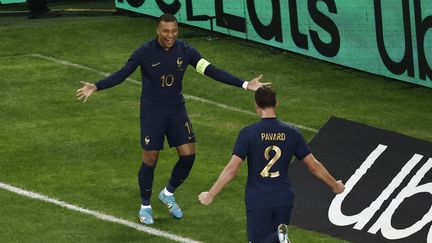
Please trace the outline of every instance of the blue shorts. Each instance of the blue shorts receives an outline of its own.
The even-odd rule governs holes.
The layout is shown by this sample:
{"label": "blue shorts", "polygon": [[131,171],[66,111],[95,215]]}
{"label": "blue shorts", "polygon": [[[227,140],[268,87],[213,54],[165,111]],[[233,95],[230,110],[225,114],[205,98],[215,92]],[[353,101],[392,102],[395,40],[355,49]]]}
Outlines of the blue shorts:
{"label": "blue shorts", "polygon": [[283,223],[289,225],[291,214],[292,206],[284,206],[280,207],[268,208],[252,210],[247,210],[246,217],[247,215],[247,226],[248,242],[255,242],[262,239],[271,234],[276,232],[279,225]]}
{"label": "blue shorts", "polygon": [[185,107],[184,104],[174,106],[165,106],[141,105],[140,119],[141,135],[141,145],[144,150],[162,150],[163,148],[165,135],[166,136],[170,147],[174,147],[189,143],[195,143],[196,141],[192,126]]}

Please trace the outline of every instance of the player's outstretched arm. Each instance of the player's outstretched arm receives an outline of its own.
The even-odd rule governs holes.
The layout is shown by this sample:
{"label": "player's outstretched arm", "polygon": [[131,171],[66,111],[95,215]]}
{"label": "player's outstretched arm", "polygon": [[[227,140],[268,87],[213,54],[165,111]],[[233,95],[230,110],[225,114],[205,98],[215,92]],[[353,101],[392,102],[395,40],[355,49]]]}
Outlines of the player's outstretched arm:
{"label": "player's outstretched arm", "polygon": [[94,84],[83,81],[80,81],[82,87],[77,90],[76,91],[76,95],[78,98],[80,100],[84,98],[84,102],[86,102],[89,96],[91,96],[97,89],[96,85]]}
{"label": "player's outstretched arm", "polygon": [[270,82],[266,83],[261,83],[260,80],[261,80],[263,76],[261,73],[259,76],[254,78],[248,82],[247,89],[252,91],[256,91],[259,88],[264,85],[268,85],[271,84]]}
{"label": "player's outstretched arm", "polygon": [[199,200],[202,204],[207,205],[211,204],[218,193],[230,182],[231,182],[238,172],[243,161],[241,158],[236,155],[232,155],[231,159],[219,176],[217,180],[208,192],[201,192],[199,196],[198,197]]}
{"label": "player's outstretched arm", "polygon": [[223,70],[216,67],[203,58],[201,58],[196,65],[191,64],[196,68],[197,72],[203,75],[210,77],[215,80],[231,85],[239,87],[243,87],[243,88],[248,90],[255,91],[263,85],[272,84],[270,83],[261,83],[260,81],[262,78],[262,74],[254,78],[249,81],[245,81]]}
{"label": "player's outstretched arm", "polygon": [[338,194],[343,192],[345,188],[344,183],[340,180],[336,181],[333,177],[322,164],[322,163],[317,160],[313,155],[314,154],[308,154],[303,160],[303,161],[311,172],[313,174],[320,179],[330,187],[334,193]]}

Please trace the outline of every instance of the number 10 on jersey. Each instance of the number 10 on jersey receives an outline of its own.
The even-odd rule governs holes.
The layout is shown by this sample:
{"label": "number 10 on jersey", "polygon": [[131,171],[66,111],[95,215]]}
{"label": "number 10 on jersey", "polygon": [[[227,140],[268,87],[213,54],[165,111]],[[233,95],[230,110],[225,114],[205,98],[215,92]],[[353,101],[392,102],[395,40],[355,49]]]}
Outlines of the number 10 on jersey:
{"label": "number 10 on jersey", "polygon": [[172,86],[172,85],[174,82],[174,75],[170,74],[166,75],[163,75],[160,77],[161,81],[161,87],[168,87]]}

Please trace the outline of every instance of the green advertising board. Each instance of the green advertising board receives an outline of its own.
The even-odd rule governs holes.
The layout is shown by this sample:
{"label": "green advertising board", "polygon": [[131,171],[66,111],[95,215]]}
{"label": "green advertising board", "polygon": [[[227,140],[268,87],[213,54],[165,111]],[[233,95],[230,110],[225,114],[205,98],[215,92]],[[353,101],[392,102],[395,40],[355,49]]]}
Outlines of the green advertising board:
{"label": "green advertising board", "polygon": [[0,4],[7,4],[20,3],[24,3],[27,1],[25,0],[0,0]]}
{"label": "green advertising board", "polygon": [[360,70],[432,88],[432,0],[271,0],[137,0],[116,0],[116,7],[156,17],[168,12],[174,14],[180,22],[201,28],[210,29],[210,21],[196,21],[208,17],[212,19],[214,31],[250,40]]}

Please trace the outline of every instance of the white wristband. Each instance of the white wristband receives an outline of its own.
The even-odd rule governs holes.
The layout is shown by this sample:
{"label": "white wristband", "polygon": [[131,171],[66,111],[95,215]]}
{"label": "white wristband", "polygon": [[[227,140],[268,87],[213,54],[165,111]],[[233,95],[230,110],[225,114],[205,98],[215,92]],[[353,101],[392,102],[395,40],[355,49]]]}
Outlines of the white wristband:
{"label": "white wristband", "polygon": [[242,88],[247,90],[247,87],[249,82],[248,81],[244,81],[243,85],[242,83]]}

